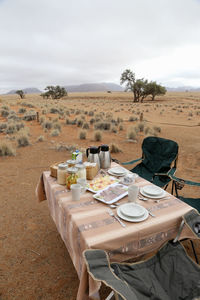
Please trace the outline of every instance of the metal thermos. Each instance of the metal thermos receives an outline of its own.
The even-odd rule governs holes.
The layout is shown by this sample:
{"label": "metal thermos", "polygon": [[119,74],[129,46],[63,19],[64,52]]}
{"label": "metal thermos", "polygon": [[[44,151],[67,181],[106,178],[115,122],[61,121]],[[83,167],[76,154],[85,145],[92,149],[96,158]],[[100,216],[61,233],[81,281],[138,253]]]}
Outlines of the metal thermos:
{"label": "metal thermos", "polygon": [[101,145],[100,148],[100,152],[99,156],[100,160],[100,166],[102,169],[106,169],[110,167],[111,165],[111,157],[109,149],[109,146],[107,145]]}
{"label": "metal thermos", "polygon": [[100,165],[99,152],[100,148],[98,147],[93,146],[91,147],[86,150],[86,154],[88,159],[88,162],[95,163],[97,164],[100,169]]}

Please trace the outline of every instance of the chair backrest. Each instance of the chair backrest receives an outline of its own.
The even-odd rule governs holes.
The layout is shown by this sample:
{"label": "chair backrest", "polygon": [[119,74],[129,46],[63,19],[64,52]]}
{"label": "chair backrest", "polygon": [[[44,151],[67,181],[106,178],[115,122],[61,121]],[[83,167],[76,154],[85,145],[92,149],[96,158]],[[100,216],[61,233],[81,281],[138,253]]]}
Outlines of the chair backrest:
{"label": "chair backrest", "polygon": [[148,170],[149,170],[153,173],[160,172],[167,172],[170,168],[173,161],[177,158],[178,152],[178,144],[174,141],[171,140],[158,137],[152,137],[152,136],[144,139],[142,145],[143,162],[142,162]]}

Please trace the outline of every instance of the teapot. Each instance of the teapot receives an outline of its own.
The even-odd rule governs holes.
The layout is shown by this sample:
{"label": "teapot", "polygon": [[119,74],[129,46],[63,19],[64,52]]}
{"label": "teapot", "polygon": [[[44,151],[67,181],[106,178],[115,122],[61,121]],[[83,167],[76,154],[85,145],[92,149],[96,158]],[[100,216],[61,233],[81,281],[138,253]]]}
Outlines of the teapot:
{"label": "teapot", "polygon": [[97,164],[100,169],[100,162],[99,155],[100,147],[97,147],[93,146],[91,147],[86,149],[86,153],[88,160],[88,162],[95,163]]}
{"label": "teapot", "polygon": [[107,145],[102,145],[98,148],[100,148],[100,152],[99,156],[100,160],[100,167],[104,169],[106,169],[110,167],[111,165],[111,157],[109,149],[109,146]]}

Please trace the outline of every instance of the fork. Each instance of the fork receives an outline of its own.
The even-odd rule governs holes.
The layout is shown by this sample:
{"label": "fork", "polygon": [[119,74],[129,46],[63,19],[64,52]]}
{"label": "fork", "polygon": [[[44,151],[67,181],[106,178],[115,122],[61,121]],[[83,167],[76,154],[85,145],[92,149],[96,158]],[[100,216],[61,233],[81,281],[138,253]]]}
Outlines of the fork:
{"label": "fork", "polygon": [[115,215],[111,209],[108,209],[108,214],[116,219],[121,225],[121,226],[126,227],[126,225],[118,218],[119,217]]}

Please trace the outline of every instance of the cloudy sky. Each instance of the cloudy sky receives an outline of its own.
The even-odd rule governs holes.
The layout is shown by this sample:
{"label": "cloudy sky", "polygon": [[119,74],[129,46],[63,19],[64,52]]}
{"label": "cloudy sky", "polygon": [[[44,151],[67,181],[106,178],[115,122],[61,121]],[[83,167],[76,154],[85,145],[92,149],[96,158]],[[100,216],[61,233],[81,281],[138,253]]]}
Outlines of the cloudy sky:
{"label": "cloudy sky", "polygon": [[200,87],[200,0],[89,0],[0,0],[0,92],[14,88],[34,87],[43,88],[50,84],[66,85],[96,82],[112,82],[119,83],[121,73],[127,68],[133,70],[138,78],[144,77],[150,80],[154,80],[166,86],[176,87],[185,85],[189,86]]}

